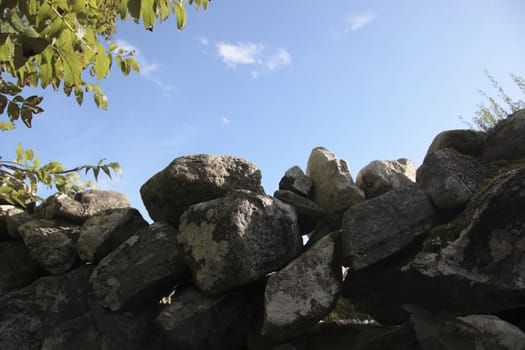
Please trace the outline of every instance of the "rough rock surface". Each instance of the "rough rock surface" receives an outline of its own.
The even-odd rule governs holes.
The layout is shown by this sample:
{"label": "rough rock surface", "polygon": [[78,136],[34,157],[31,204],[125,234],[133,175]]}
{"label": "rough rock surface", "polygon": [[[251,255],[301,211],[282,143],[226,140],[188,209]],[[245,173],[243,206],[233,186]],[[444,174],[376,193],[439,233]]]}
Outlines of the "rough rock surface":
{"label": "rough rock surface", "polygon": [[463,209],[469,201],[475,191],[481,183],[484,175],[484,169],[480,162],[474,158],[460,153],[453,149],[445,148],[434,152],[425,158],[424,162],[417,172],[417,183],[425,189],[431,198],[435,206],[440,209],[446,211],[455,211]]}
{"label": "rough rock surface", "polygon": [[454,149],[463,154],[478,157],[482,152],[484,143],[487,136],[485,132],[463,129],[456,130],[449,130],[439,133],[433,140],[426,153],[427,156],[441,149],[448,148]]}
{"label": "rough rock surface", "polygon": [[12,290],[18,289],[27,286],[39,276],[40,272],[38,263],[30,256],[29,251],[22,241],[10,241],[6,242],[0,242],[0,295]]}
{"label": "rough rock surface", "polygon": [[80,226],[62,221],[54,220],[36,219],[27,222],[23,224],[18,228],[26,246],[29,250],[32,257],[48,272],[52,274],[61,274],[71,269],[77,260],[76,248],[76,244],[80,234]]}
{"label": "rough rock surface", "polygon": [[101,211],[114,208],[128,208],[130,205],[128,198],[123,194],[113,191],[87,190],[76,195],[74,199],[62,194],[58,193],[46,199],[41,205],[36,208],[36,214],[46,219],[61,218],[75,222],[82,223],[89,217]]}
{"label": "rough rock surface", "polygon": [[498,123],[495,127],[488,132],[487,140],[484,144],[483,152],[481,157],[483,161],[488,162],[498,160],[517,160],[515,159],[525,158],[525,138],[522,136],[525,135],[525,109],[522,109]]}
{"label": "rough rock surface", "polygon": [[323,209],[329,211],[340,211],[348,208],[355,204],[364,200],[364,192],[354,184],[347,162],[337,158],[330,151],[323,147],[318,147],[313,149],[308,160],[306,174],[313,180],[313,200]]}
{"label": "rough rock surface", "polygon": [[102,349],[102,343],[99,334],[95,328],[89,313],[68,321],[64,322],[59,325],[44,339],[41,350],[62,350],[66,349],[85,350],[89,350]]}
{"label": "rough rock surface", "polygon": [[294,166],[286,171],[283,177],[279,183],[279,190],[288,190],[293,192],[303,197],[310,198],[313,183],[311,179],[307,176],[305,174],[299,166]]}
{"label": "rough rock surface", "polygon": [[245,339],[254,321],[254,317],[262,308],[259,301],[262,293],[255,289],[238,290],[216,297],[211,297],[194,288],[189,287],[184,290],[175,292],[170,304],[165,306],[155,321],[161,335],[168,340],[171,346],[176,349],[186,349],[191,350],[210,349],[214,350],[225,349],[240,350],[245,348]]}
{"label": "rough rock surface", "polygon": [[299,229],[302,234],[312,232],[316,227],[319,219],[324,215],[324,211],[314,202],[291,191],[285,190],[279,190],[274,193],[274,197],[293,207],[297,213]]}
{"label": "rough rock surface", "polygon": [[155,223],[150,226],[140,230],[132,236],[115,250],[99,262],[90,279],[94,291],[99,303],[110,310],[115,311],[131,304],[135,304],[155,296],[161,291],[169,290],[175,285],[189,272],[177,250],[176,236],[177,232],[170,224]]}
{"label": "rough rock surface", "polygon": [[244,190],[236,190],[225,196],[218,199],[193,205],[182,216],[177,239],[181,247],[183,257],[192,271],[194,281],[201,290],[211,294],[218,294],[238,286],[260,279],[266,274],[282,267],[297,256],[302,247],[302,240],[297,227],[297,218],[293,208],[282,202],[271,197]]}
{"label": "rough rock surface", "polygon": [[45,277],[39,279],[29,286],[0,296],[0,338],[0,349],[5,350],[34,349],[40,349],[44,338],[54,330],[59,324],[83,315],[87,312],[86,298],[87,282],[92,269],[88,268],[78,268],[64,275]]}
{"label": "rough rock surface", "polygon": [[181,215],[190,205],[218,198],[235,189],[244,189],[260,193],[264,193],[261,183],[261,172],[254,164],[241,158],[226,156],[221,156],[200,154],[178,158],[171,162],[166,168],[149,179],[140,189],[143,202],[151,218],[156,221],[169,222],[177,226]]}
{"label": "rough rock surface", "polygon": [[347,210],[343,216],[342,229],[342,246],[343,264],[357,270],[362,269],[400,251],[411,243],[414,239],[423,234],[434,225],[437,213],[425,191],[415,184],[390,191],[381,196],[355,205]]}
{"label": "rough rock surface", "polygon": [[461,322],[458,326],[460,334],[465,337],[470,338],[473,343],[476,350],[510,350],[525,349],[525,335],[521,330],[509,323],[504,321],[493,315],[470,315],[457,318]]}
{"label": "rough rock surface", "polygon": [[305,252],[282,269],[269,277],[265,291],[265,309],[262,333],[278,339],[284,339],[291,338],[308,330],[329,313],[334,307],[342,288],[341,269],[334,266],[336,239],[337,231],[324,237],[315,243]]}
{"label": "rough rock surface", "polygon": [[118,208],[101,211],[92,216],[82,225],[77,245],[78,254],[81,259],[88,262],[98,261],[108,254],[129,238],[139,229],[147,226],[147,223],[142,217],[138,210],[133,208]]}
{"label": "rough rock surface", "polygon": [[377,160],[370,163],[359,172],[356,179],[356,183],[365,193],[367,199],[371,199],[396,188],[414,183],[416,179],[416,170],[413,162],[405,158],[399,158],[401,159],[391,161],[389,160]]}
{"label": "rough rock surface", "polygon": [[19,208],[15,207],[10,209],[6,212],[4,217],[7,233],[12,239],[21,239],[19,230],[18,229],[21,225],[28,221],[32,219],[31,215],[26,211]]}

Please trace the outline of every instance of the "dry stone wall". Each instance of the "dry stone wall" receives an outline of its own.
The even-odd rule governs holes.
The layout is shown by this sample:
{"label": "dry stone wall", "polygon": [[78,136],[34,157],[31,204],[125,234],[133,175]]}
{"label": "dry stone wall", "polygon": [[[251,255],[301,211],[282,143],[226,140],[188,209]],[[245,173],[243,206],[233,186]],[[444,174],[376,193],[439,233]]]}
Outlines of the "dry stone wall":
{"label": "dry stone wall", "polygon": [[525,137],[525,110],[521,110],[487,133],[464,130],[444,131],[435,137],[419,170],[407,159],[372,162],[353,179],[347,163],[322,146],[312,150],[305,172],[296,165],[286,171],[274,196],[263,193],[260,170],[251,162],[231,156],[196,155],[177,158],[143,185],[140,192],[154,224],[148,224],[121,193],[89,190],[73,198],[54,194],[31,212],[5,204],[0,205],[0,349],[147,349],[261,349],[296,350],[319,349],[525,349]]}

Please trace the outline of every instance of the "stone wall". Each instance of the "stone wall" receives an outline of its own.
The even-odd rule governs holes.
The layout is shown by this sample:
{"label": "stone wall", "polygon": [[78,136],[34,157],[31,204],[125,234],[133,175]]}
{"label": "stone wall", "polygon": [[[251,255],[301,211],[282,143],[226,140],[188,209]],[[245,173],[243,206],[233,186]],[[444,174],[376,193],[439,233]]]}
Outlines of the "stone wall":
{"label": "stone wall", "polygon": [[[377,349],[525,349],[525,109],[506,119],[488,133],[460,130],[445,131],[436,136],[417,172],[410,160],[374,161],[359,172],[354,183],[347,164],[322,146],[311,151],[305,173],[297,165],[286,171],[273,197],[263,192],[260,170],[249,161],[229,156],[196,155],[178,158],[146,182],[140,190],[145,206],[155,222],[149,225],[121,193],[89,190],[72,199],[56,194],[30,212],[8,205],[0,205],[0,349]],[[346,314],[341,305],[353,310]]]}

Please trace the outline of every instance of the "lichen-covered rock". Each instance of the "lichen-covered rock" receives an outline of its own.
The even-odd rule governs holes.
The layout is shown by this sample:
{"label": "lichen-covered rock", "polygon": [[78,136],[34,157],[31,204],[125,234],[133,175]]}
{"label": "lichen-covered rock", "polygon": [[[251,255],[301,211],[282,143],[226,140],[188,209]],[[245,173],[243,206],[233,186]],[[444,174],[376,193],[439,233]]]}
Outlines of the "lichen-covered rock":
{"label": "lichen-covered rock", "polygon": [[182,215],[177,237],[183,257],[192,271],[194,281],[199,288],[207,293],[217,294],[262,278],[266,274],[277,270],[296,257],[302,247],[302,240],[297,227],[297,219],[294,209],[281,201],[249,191],[238,190],[218,199],[193,205]]}
{"label": "lichen-covered rock", "polygon": [[181,215],[190,205],[218,198],[235,189],[244,189],[260,193],[264,193],[261,183],[261,172],[252,162],[236,157],[201,154],[176,158],[166,168],[149,179],[140,189],[141,196],[148,213],[154,221],[170,222],[177,227]]}
{"label": "lichen-covered rock", "polygon": [[323,147],[318,147],[313,149],[308,160],[306,174],[312,179],[313,185],[313,200],[323,209],[329,211],[341,211],[350,207],[355,204],[364,200],[364,192],[354,184],[347,162],[337,158],[330,151]]}
{"label": "lichen-covered rock", "polygon": [[471,156],[462,154],[453,149],[445,148],[434,152],[425,158],[423,163],[417,172],[417,183],[425,189],[431,198],[435,206],[440,209],[446,211],[457,211],[464,208],[483,179],[484,173],[484,169],[480,162]]}
{"label": "lichen-covered rock", "polygon": [[18,229],[26,246],[29,250],[32,257],[48,272],[52,274],[61,274],[72,268],[77,260],[76,248],[76,244],[80,234],[80,226],[62,221],[55,220],[35,219],[22,224]]}
{"label": "lichen-covered rock", "polygon": [[98,261],[115,249],[134,234],[140,229],[147,226],[147,222],[143,218],[137,209],[131,208],[116,208],[102,211],[92,216],[82,225],[79,238],[77,244],[77,251],[79,256],[83,261],[92,262]]}
{"label": "lichen-covered rock", "polygon": [[318,240],[305,252],[282,269],[269,277],[265,291],[265,309],[262,333],[278,339],[289,339],[302,333],[312,327],[332,310],[336,304],[340,292],[342,288],[341,269],[335,267],[334,261],[335,257],[335,242],[337,231]]}
{"label": "lichen-covered rock", "polygon": [[291,191],[285,190],[279,190],[274,193],[274,197],[293,207],[297,213],[299,229],[302,234],[312,232],[316,227],[319,219],[324,215],[324,211],[314,202]]}
{"label": "lichen-covered rock", "polygon": [[28,249],[27,249],[22,241],[8,241],[6,242],[0,242],[0,295],[12,290],[18,289],[27,286],[39,276],[40,272],[38,263],[31,257]]}
{"label": "lichen-covered rock", "polygon": [[286,171],[283,177],[279,183],[279,190],[288,190],[293,192],[301,196],[306,198],[310,198],[312,187],[312,180],[307,176],[305,174],[299,166],[294,166]]}
{"label": "lichen-covered rock", "polygon": [[256,315],[262,310],[262,291],[257,288],[246,288],[227,293],[217,297],[211,297],[194,288],[190,287],[180,291],[176,290],[169,304],[165,306],[156,319],[155,323],[162,337],[166,339],[174,349],[198,350],[202,349],[219,350],[240,350],[246,348],[246,337],[253,325]]}
{"label": "lichen-covered rock", "polygon": [[356,204],[345,212],[342,223],[342,246],[343,264],[357,270],[362,269],[400,251],[411,243],[414,239],[428,231],[435,223],[437,214],[426,192],[415,184],[390,191],[381,196]]}
{"label": "lichen-covered rock", "polygon": [[356,183],[365,193],[367,199],[371,199],[396,188],[414,183],[416,178],[416,170],[413,162],[405,158],[401,158],[397,160],[377,160],[370,163],[359,172],[356,179]]}
{"label": "lichen-covered rock", "polygon": [[176,231],[170,224],[156,223],[138,231],[111,253],[99,262],[90,279],[95,294],[99,303],[112,311],[116,311],[122,308],[151,298],[176,285],[189,272],[177,250]]}
{"label": "lichen-covered rock", "polygon": [[35,214],[40,217],[48,219],[60,218],[79,223],[83,223],[87,218],[101,211],[116,208],[126,208],[131,207],[128,198],[123,194],[112,191],[88,190],[77,194],[73,199],[61,193],[55,194],[47,198],[41,205],[36,208]]}
{"label": "lichen-covered rock", "polygon": [[86,297],[89,276],[93,270],[87,267],[83,267],[59,276],[42,277],[27,287],[0,296],[0,349],[5,350],[34,349],[41,349],[44,338],[52,332],[59,324],[83,315],[87,312]]}
{"label": "lichen-covered rock", "polygon": [[95,350],[102,349],[102,343],[99,334],[94,325],[89,313],[84,315],[60,324],[47,335],[42,344],[41,350],[62,350],[66,349],[85,350]]}
{"label": "lichen-covered rock", "polygon": [[521,109],[498,123],[495,127],[488,131],[487,135],[487,139],[484,145],[481,159],[486,162],[501,160],[513,160],[525,158],[525,138],[522,136],[525,135],[525,109]]}
{"label": "lichen-covered rock", "polygon": [[459,152],[466,155],[470,155],[475,157],[480,156],[483,150],[483,146],[487,136],[485,132],[465,129],[459,129],[457,130],[449,130],[439,133],[433,140],[426,153],[427,156],[441,149],[448,148],[454,149]]}

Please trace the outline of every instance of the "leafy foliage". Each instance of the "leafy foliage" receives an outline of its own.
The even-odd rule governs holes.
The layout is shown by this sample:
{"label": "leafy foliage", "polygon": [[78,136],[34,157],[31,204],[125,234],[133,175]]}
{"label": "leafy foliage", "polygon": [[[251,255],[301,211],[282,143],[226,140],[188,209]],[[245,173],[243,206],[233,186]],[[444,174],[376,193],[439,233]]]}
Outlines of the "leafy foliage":
{"label": "leafy foliage", "polygon": [[[478,108],[472,121],[475,125],[461,118],[464,122],[472,128],[476,128],[481,130],[486,131],[496,125],[498,121],[505,119],[508,115],[512,114],[521,109],[525,108],[525,100],[513,100],[503,89],[491,74],[487,70],[485,73],[491,84],[498,92],[497,96],[501,99],[503,105],[498,102],[497,98],[489,96],[488,94],[483,91],[479,91],[482,96],[487,99],[487,104],[482,102],[483,103],[478,104]],[[525,81],[523,77],[511,73],[510,76],[512,80],[517,86],[524,95],[525,93]]]}
{"label": "leafy foliage", "polygon": [[[56,92],[61,89],[67,96],[74,95],[79,106],[84,102],[84,93],[91,93],[97,106],[105,110],[108,105],[107,98],[99,85],[100,81],[108,76],[115,61],[125,77],[133,71],[139,72],[139,66],[133,58],[133,52],[129,52],[112,42],[118,20],[132,19],[136,23],[142,22],[146,30],[153,30],[154,26],[175,14],[177,29],[182,30],[186,22],[186,4],[207,8],[209,0],[1,0],[0,5],[0,115],[6,119],[0,122],[0,131],[12,130],[20,119],[26,127],[31,127],[34,116],[44,111],[40,104],[44,98],[34,95],[27,97],[21,96],[25,87],[53,88]],[[23,205],[29,199],[35,199],[38,182],[50,187],[55,186],[59,192],[72,193],[90,185],[75,181],[80,171],[91,172],[97,178],[100,170],[110,176],[112,171],[120,171],[119,163],[85,165],[66,170],[57,162],[51,162],[41,167],[32,150],[25,151],[19,146],[16,153],[16,158],[12,163],[0,159],[0,196],[9,201]],[[28,188],[19,188],[13,185],[13,181],[29,182]]]}

